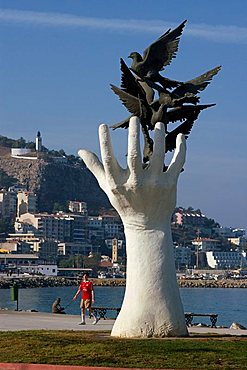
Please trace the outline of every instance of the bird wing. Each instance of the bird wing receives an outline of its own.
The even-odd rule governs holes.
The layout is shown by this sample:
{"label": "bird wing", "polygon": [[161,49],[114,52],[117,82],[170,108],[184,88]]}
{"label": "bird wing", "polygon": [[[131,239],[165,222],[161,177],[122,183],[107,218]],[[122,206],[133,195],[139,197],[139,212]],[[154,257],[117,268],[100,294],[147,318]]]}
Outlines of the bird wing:
{"label": "bird wing", "polygon": [[130,116],[124,120],[121,121],[111,126],[110,127],[115,130],[115,129],[119,128],[123,128],[127,129],[129,126],[129,121],[132,116],[132,115]]}
{"label": "bird wing", "polygon": [[172,94],[175,94],[179,96],[183,96],[186,93],[191,93],[195,94],[199,92],[199,91],[203,91],[209,84],[214,76],[221,70],[221,66],[218,66],[214,68],[191,80],[187,81],[183,84],[178,87],[174,90],[173,90]]}
{"label": "bird wing", "polygon": [[123,104],[128,110],[128,111],[134,115],[139,116],[140,114],[140,98],[134,96],[117,87],[116,86],[111,84],[111,88],[116,95],[118,95],[119,99],[121,100]]}
{"label": "bird wing", "polygon": [[169,30],[161,36],[147,48],[143,51],[143,63],[146,69],[159,71],[163,69],[163,67],[170,64],[172,59],[175,58],[181,34],[182,34],[185,24],[188,21],[186,20],[180,24],[177,28],[171,31]]}
{"label": "bird wing", "polygon": [[138,81],[137,83],[141,85],[141,86],[145,92],[146,99],[149,105],[150,104],[153,102],[154,96],[155,94],[153,89],[144,81]]}
{"label": "bird wing", "polygon": [[138,81],[126,64],[122,58],[120,58],[120,68],[122,73],[121,76],[121,88],[126,92],[136,97],[146,98],[149,104],[152,102],[154,96],[154,92],[153,90],[146,82]]}
{"label": "bird wing", "polygon": [[210,107],[215,106],[215,104],[209,104],[205,105],[198,105],[194,106],[192,105],[184,106],[180,106],[176,108],[170,109],[167,113],[168,122],[175,122],[179,120],[182,121],[189,118],[198,112],[199,113],[203,110]]}
{"label": "bird wing", "polygon": [[166,144],[165,148],[166,152],[174,150],[176,147],[176,139],[178,134],[180,133],[184,134],[186,139],[188,138],[188,136],[190,133],[194,123],[196,120],[200,112],[197,112],[176,128],[172,131],[167,134],[166,139]]}

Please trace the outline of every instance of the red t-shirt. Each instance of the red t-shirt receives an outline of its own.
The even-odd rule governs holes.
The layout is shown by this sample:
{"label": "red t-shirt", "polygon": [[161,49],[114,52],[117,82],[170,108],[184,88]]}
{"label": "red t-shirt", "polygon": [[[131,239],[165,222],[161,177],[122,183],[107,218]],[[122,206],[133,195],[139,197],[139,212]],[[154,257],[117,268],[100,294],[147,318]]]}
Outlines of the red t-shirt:
{"label": "red t-shirt", "polygon": [[90,299],[91,301],[93,288],[92,282],[88,281],[82,281],[80,285],[80,290],[82,293],[82,299],[87,300],[85,299]]}

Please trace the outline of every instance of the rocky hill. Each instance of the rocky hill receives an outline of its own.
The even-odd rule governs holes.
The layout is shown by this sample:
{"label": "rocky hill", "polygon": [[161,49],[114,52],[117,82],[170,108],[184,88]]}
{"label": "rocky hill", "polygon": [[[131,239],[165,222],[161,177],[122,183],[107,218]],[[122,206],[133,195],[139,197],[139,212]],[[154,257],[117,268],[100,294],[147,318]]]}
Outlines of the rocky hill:
{"label": "rocky hill", "polygon": [[43,211],[52,212],[54,203],[64,204],[69,200],[79,200],[87,202],[89,210],[97,210],[100,208],[109,208],[110,205],[108,199],[104,193],[100,188],[95,178],[86,167],[78,163],[74,164],[56,163],[55,161],[47,159],[21,159],[13,158],[8,155],[2,155],[0,158],[0,169],[8,175],[17,179],[19,184],[28,184],[29,189],[37,194],[38,198],[38,210]]}

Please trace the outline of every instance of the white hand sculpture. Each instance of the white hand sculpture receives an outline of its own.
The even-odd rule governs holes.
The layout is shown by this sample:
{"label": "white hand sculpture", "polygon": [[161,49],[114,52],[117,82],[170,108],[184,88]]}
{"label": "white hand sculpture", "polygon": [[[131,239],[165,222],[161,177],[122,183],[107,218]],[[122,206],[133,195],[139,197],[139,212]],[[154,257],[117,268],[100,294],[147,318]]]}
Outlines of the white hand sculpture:
{"label": "white hand sculpture", "polygon": [[95,154],[81,149],[79,154],[87,166],[98,180],[100,187],[104,190],[113,206],[118,212],[123,222],[125,231],[127,256],[127,277],[124,301],[120,312],[112,330],[112,336],[136,337],[163,336],[183,336],[187,334],[183,310],[176,278],[171,231],[171,217],[176,204],[176,196],[177,180],[185,161],[186,146],[184,136],[180,134],[177,138],[176,149],[172,160],[166,172],[163,172],[165,149],[165,132],[163,123],[156,123],[154,137],[154,149],[148,166],[143,168],[139,137],[140,129],[140,124],[137,117],[131,117],[129,125],[128,152],[127,160],[128,164],[127,169],[121,168],[114,156],[108,128],[105,124],[99,127],[99,137],[103,165]]}

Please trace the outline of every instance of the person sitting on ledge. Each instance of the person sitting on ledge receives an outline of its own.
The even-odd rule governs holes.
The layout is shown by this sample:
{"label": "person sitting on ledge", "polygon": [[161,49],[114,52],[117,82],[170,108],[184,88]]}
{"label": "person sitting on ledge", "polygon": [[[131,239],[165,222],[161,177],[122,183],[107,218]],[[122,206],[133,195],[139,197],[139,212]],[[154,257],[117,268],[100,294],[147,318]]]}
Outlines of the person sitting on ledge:
{"label": "person sitting on ledge", "polygon": [[61,314],[65,314],[64,308],[63,307],[62,308],[60,304],[61,300],[62,299],[58,298],[53,302],[52,307],[52,313]]}

